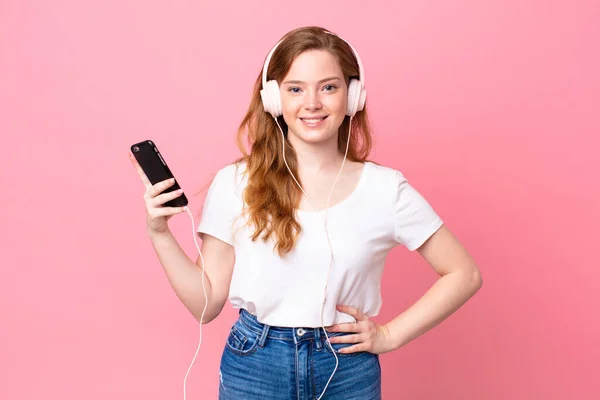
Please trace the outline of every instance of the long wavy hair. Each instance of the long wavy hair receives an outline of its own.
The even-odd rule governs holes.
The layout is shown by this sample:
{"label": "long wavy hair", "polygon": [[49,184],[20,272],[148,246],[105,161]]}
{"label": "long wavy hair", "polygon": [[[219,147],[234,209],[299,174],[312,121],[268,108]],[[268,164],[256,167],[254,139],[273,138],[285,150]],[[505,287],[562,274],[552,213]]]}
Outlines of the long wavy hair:
{"label": "long wavy hair", "polygon": [[[290,169],[301,185],[297,172],[297,158],[294,149],[287,138],[287,125],[281,116],[278,120],[285,135],[283,139],[272,116],[264,111],[260,93],[262,86],[262,69],[256,80],[249,108],[238,129],[237,144],[243,155],[235,163],[245,162],[248,178],[243,197],[248,222],[254,226],[253,241],[262,238],[265,242],[275,236],[275,247],[282,258],[293,249],[296,240],[301,231],[301,226],[296,219],[295,212],[301,199],[302,192],[291,177],[283,159],[282,140],[285,140],[285,148],[286,160]],[[273,54],[268,67],[267,80],[283,81],[296,57],[302,53],[311,50],[327,50],[339,61],[347,85],[351,78],[359,79],[359,66],[349,45],[337,36],[328,33],[324,28],[312,26],[295,29],[284,35],[283,40]],[[372,142],[366,107],[352,118],[352,134],[348,149],[347,160],[365,162],[371,150]],[[338,148],[341,154],[345,153],[349,130],[350,117],[346,116],[338,130]],[[252,150],[248,153],[244,144],[245,140]]]}

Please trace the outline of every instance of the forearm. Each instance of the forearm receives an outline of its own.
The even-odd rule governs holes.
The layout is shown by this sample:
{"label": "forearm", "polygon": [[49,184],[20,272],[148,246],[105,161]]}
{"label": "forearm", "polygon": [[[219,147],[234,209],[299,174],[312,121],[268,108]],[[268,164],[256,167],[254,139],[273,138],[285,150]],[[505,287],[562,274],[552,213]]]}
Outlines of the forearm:
{"label": "forearm", "polygon": [[[177,296],[184,305],[192,314],[197,321],[200,321],[205,304],[205,296],[202,285],[202,269],[188,257],[169,230],[165,233],[157,236],[151,235],[150,238],[154,249],[169,281],[173,289]],[[209,301],[204,318],[205,323],[213,319],[220,310],[212,310],[210,301],[212,289],[208,275],[204,275],[204,284]]]}
{"label": "forearm", "polygon": [[481,286],[481,280],[471,274],[457,272],[447,274],[439,278],[435,283],[420,299],[398,316],[386,324],[391,339],[395,348],[399,348],[433,328],[453,313],[478,291]]}

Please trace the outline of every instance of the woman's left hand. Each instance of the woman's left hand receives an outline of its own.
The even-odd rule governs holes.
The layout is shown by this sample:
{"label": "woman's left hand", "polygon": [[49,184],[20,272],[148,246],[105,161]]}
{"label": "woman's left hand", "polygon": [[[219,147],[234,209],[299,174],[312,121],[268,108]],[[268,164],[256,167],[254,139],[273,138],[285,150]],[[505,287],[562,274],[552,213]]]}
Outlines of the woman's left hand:
{"label": "woman's left hand", "polygon": [[329,332],[350,332],[355,334],[340,336],[330,336],[330,343],[354,343],[354,345],[340,349],[339,352],[344,354],[364,351],[376,354],[380,354],[392,351],[397,348],[393,343],[390,333],[387,326],[378,324],[372,321],[363,313],[359,310],[353,307],[342,305],[338,305],[336,310],[351,315],[356,319],[356,323],[344,323],[333,325],[325,330]]}

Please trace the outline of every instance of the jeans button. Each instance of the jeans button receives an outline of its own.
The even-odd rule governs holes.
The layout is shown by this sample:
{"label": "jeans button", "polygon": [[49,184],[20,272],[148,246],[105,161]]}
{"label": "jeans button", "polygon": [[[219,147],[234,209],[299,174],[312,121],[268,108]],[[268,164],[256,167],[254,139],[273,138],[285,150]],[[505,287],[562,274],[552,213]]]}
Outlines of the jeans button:
{"label": "jeans button", "polygon": [[298,336],[302,336],[307,332],[302,328],[298,328],[296,332]]}

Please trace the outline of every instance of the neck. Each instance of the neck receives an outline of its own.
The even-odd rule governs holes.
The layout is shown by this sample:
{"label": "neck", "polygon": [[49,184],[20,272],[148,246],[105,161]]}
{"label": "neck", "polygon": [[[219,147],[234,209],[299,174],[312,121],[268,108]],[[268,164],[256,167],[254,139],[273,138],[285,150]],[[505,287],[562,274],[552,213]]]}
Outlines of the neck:
{"label": "neck", "polygon": [[290,141],[295,151],[298,163],[298,170],[301,175],[310,175],[335,173],[337,174],[342,165],[344,156],[337,147],[337,137],[334,137],[327,143],[312,144],[300,141],[290,137]]}

